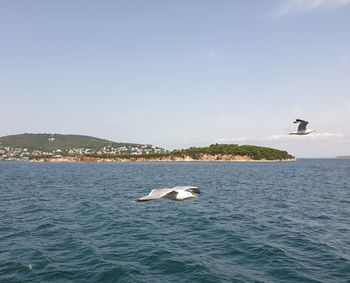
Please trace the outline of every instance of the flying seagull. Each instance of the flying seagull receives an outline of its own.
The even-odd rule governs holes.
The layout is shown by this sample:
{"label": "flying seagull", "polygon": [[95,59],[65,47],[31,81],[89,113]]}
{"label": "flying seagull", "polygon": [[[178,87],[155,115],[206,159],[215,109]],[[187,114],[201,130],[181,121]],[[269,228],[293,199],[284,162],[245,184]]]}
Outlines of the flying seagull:
{"label": "flying seagull", "polygon": [[200,189],[198,187],[190,186],[176,186],[178,187],[168,188],[153,189],[147,196],[141,197],[136,200],[139,202],[148,201],[161,198],[163,197],[171,200],[180,201],[192,198],[198,198],[198,196],[194,193],[200,193]]}
{"label": "flying seagull", "polygon": [[294,121],[294,125],[295,123],[299,123],[299,125],[297,131],[297,132],[290,133],[290,135],[306,135],[316,131],[308,129],[306,129],[307,124],[308,126],[308,121],[303,120],[299,119],[297,119]]}

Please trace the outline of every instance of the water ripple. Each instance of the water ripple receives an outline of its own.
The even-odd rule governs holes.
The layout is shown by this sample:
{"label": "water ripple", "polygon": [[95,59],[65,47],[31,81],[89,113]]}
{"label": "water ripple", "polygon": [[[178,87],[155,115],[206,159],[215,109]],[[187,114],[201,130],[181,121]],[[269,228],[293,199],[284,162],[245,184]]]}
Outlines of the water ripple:
{"label": "water ripple", "polygon": [[[297,162],[265,164],[231,163],[165,163],[89,164],[41,164],[18,162],[0,162],[0,282],[350,282],[350,208],[348,200],[350,196],[350,162],[343,160],[302,160]],[[140,204],[133,201],[153,187],[193,184],[199,186],[204,190],[199,199],[193,201],[175,202],[164,200]]]}

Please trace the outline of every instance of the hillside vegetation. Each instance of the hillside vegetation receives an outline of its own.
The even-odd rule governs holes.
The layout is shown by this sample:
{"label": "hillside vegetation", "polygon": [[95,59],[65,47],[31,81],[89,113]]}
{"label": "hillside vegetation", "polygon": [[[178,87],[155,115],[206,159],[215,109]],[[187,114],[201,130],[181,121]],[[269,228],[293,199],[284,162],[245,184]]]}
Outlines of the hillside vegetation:
{"label": "hillside vegetation", "polygon": [[[194,160],[214,160],[208,157],[216,156],[216,160],[229,160],[231,159],[226,157],[240,156],[249,158],[253,160],[288,160],[296,158],[291,155],[286,151],[279,150],[267,147],[263,147],[250,145],[224,144],[214,144],[207,147],[191,147],[187,149],[176,150],[157,153],[143,154],[136,157],[128,155],[115,155],[114,158],[125,159],[129,159],[127,158],[138,160],[142,159],[157,160],[167,160],[165,159],[173,160],[182,159],[180,158],[186,159],[187,157]],[[87,155],[90,157],[97,157],[96,155]],[[112,157],[106,155],[102,156],[100,155],[99,157]]]}
{"label": "hillside vegetation", "polygon": [[110,141],[89,136],[79,135],[70,135],[54,134],[53,136],[54,140],[50,140],[52,134],[34,134],[24,133],[26,134],[12,135],[0,137],[0,147],[26,148],[30,150],[52,151],[58,149],[64,150],[68,150],[74,148],[88,148],[96,150],[108,146],[116,147],[129,146],[138,146],[138,144],[126,143],[118,143]]}
{"label": "hillside vegetation", "polygon": [[279,150],[267,147],[262,147],[250,145],[242,145],[240,146],[236,144],[214,144],[207,147],[192,147],[187,149],[177,150],[173,151],[169,153],[150,154],[154,156],[161,155],[170,155],[182,157],[184,156],[188,156],[195,160],[200,158],[204,155],[219,155],[248,156],[255,160],[260,160],[264,159],[269,160],[282,160],[291,159],[295,158],[286,151]]}

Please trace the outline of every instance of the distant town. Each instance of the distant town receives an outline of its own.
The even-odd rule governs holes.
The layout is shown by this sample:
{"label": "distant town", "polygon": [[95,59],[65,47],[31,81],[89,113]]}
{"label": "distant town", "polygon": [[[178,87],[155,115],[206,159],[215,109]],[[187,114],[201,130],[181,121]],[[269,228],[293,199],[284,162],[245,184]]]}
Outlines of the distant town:
{"label": "distant town", "polygon": [[102,148],[97,150],[88,148],[75,148],[63,150],[61,149],[56,149],[52,151],[30,150],[26,148],[22,148],[6,147],[0,148],[0,160],[29,160],[34,157],[47,156],[58,158],[66,156],[76,156],[99,155],[103,156],[110,155],[122,155],[126,154],[131,155],[141,155],[155,153],[160,153],[165,152],[165,150],[152,145],[140,145],[138,146],[124,146],[116,148],[111,146],[106,146]]}
{"label": "distant town", "polygon": [[150,144],[118,143],[93,137],[78,135],[43,134],[20,134],[10,136],[0,137],[0,160],[28,160],[35,159],[39,157],[47,157],[58,158],[70,156],[70,157],[99,156],[103,157],[123,155],[140,155],[162,153],[167,151],[163,149]]}

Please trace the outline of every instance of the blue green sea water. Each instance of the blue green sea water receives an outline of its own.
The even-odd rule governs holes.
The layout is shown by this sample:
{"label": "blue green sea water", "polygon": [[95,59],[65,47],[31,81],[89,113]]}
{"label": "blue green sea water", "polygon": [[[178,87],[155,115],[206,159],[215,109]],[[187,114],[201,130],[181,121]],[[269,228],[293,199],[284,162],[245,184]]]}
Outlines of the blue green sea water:
{"label": "blue green sea water", "polygon": [[[350,160],[324,159],[302,159],[295,162],[267,163],[188,162],[160,163],[56,163],[0,162],[0,282],[350,282]],[[171,187],[177,185],[192,185],[201,187],[202,193],[198,199],[176,202],[165,199],[143,203],[135,203],[135,199],[148,193],[152,188]]]}

